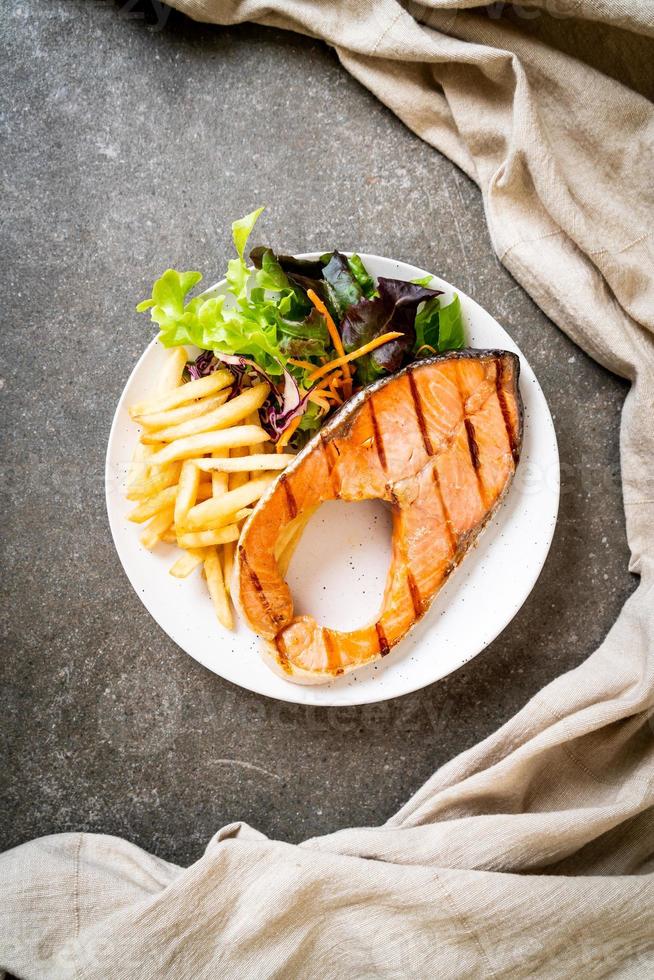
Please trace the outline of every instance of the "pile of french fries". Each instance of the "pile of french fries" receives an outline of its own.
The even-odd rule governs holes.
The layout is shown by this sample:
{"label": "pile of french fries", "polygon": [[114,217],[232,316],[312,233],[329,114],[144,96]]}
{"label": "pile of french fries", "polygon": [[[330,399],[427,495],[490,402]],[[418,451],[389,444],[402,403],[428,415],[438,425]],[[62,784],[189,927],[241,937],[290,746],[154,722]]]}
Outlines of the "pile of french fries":
{"label": "pile of french fries", "polygon": [[174,348],[168,355],[153,396],[129,408],[130,414],[142,429],[128,477],[127,497],[137,504],[127,517],[138,525],[148,523],[139,540],[150,551],[160,542],[176,543],[183,552],[171,567],[170,574],[183,579],[201,565],[219,622],[227,629],[235,628],[230,589],[236,546],[243,524],[258,499],[293,458],[293,454],[275,452],[273,444],[259,422],[258,412],[268,395],[269,385],[262,383],[248,387],[232,398],[233,375],[224,368],[198,380],[183,382],[183,372],[189,356],[184,348]]}

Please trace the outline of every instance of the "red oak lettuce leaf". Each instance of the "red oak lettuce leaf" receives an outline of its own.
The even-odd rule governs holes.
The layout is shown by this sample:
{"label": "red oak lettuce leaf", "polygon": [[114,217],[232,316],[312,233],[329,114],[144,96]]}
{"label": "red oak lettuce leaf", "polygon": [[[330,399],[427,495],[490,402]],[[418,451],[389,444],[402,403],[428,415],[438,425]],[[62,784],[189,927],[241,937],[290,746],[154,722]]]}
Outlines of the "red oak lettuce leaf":
{"label": "red oak lettuce leaf", "polygon": [[380,277],[378,281],[378,297],[373,299],[363,299],[349,308],[341,324],[342,339],[345,350],[351,352],[390,331],[399,331],[402,336],[379,347],[370,354],[360,358],[355,363],[361,384],[367,384],[383,374],[398,371],[412,351],[416,340],[415,323],[416,313],[420,304],[438,295],[441,291],[429,289],[411,282]]}

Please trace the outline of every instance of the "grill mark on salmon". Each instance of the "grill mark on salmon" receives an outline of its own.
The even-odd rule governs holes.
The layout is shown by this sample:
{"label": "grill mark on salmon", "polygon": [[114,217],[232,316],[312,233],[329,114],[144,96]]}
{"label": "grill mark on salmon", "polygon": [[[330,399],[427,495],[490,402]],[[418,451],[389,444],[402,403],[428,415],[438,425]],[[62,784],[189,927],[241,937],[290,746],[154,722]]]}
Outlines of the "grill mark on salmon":
{"label": "grill mark on salmon", "polygon": [[407,567],[407,583],[416,619],[421,617],[423,610],[423,601],[417,584],[414,576],[409,567]]}
{"label": "grill mark on salmon", "polygon": [[430,438],[427,429],[425,418],[421,402],[420,397],[412,371],[408,371],[407,376],[414,410],[422,438],[425,450],[428,456],[433,456],[434,452]]}
{"label": "grill mark on salmon", "polygon": [[337,667],[339,660],[335,647],[331,631],[325,628],[322,632],[328,665],[333,668]]}
{"label": "grill mark on salmon", "polygon": [[390,647],[383,628],[380,622],[376,622],[375,627],[377,635],[379,647],[379,651],[382,658],[386,656],[390,651]]}
{"label": "grill mark on salmon", "polygon": [[477,479],[479,493],[484,506],[486,506],[486,495],[481,472],[480,471],[480,456],[479,447],[476,440],[475,429],[472,421],[469,417],[465,417],[464,420],[471,462]]}
{"label": "grill mark on salmon", "polygon": [[468,414],[467,403],[470,399],[466,397],[465,391],[461,384],[465,384],[460,377],[461,363],[459,362],[453,381],[455,387],[460,397],[463,420],[471,463],[476,477],[480,496],[485,506],[485,497],[481,478],[479,473],[480,463],[479,448],[476,439],[474,426]]}
{"label": "grill mark on salmon", "polygon": [[333,443],[327,441],[321,437],[320,444],[322,446],[323,454],[330,482],[335,499],[340,498],[340,485],[338,475],[336,468],[340,454],[337,446]]}
{"label": "grill mark on salmon", "polygon": [[333,472],[334,464],[331,453],[331,443],[327,442],[321,433],[320,445],[321,444],[329,476],[331,477]]}
{"label": "grill mark on salmon", "polygon": [[480,467],[479,448],[476,441],[474,425],[470,419],[467,416],[464,420],[471,460],[474,469],[478,473]]}
{"label": "grill mark on salmon", "polygon": [[[237,553],[234,594],[247,623],[265,639],[264,654],[286,679],[302,683],[322,683],[386,655],[423,615],[446,580],[465,557],[507,493],[519,458],[522,438],[522,406],[518,387],[519,361],[509,352],[460,350],[420,361],[396,375],[377,381],[348,401],[288,467],[284,475],[268,490],[245,525]],[[393,509],[392,556],[381,610],[368,625],[350,632],[320,627],[312,615],[295,616],[292,597],[275,558],[275,540],[296,514],[299,521],[324,501],[343,496],[346,500],[384,499]],[[287,500],[290,487],[295,507]]]}
{"label": "grill mark on salmon", "polygon": [[517,463],[519,458],[519,446],[517,445],[511,422],[511,416],[507,404],[503,385],[504,377],[504,366],[501,360],[497,362],[496,369],[496,377],[495,379],[497,395],[505,426],[514,463]]}
{"label": "grill mark on salmon", "polygon": [[273,624],[277,624],[280,620],[273,610],[265,591],[256,572],[252,569],[248,559],[243,549],[239,545],[238,556],[263,606],[266,613]]}
{"label": "grill mark on salmon", "polygon": [[275,644],[279,657],[280,663],[285,672],[291,673],[291,668],[289,663],[284,640],[283,635],[280,633],[275,636]]}
{"label": "grill mark on salmon", "polygon": [[376,414],[371,398],[368,403],[369,412],[373,433],[373,442],[383,471],[387,471],[387,464],[386,455],[383,444]]}
{"label": "grill mark on salmon", "polygon": [[289,484],[288,478],[284,475],[281,475],[280,480],[286,496],[288,511],[292,520],[297,516],[298,512],[297,502],[296,501],[292,490]]}
{"label": "grill mark on salmon", "polygon": [[436,466],[432,465],[432,477],[435,487],[443,512],[445,519],[445,527],[448,538],[450,550],[453,554],[456,550],[456,539],[452,531],[452,522],[441,490],[440,481]]}

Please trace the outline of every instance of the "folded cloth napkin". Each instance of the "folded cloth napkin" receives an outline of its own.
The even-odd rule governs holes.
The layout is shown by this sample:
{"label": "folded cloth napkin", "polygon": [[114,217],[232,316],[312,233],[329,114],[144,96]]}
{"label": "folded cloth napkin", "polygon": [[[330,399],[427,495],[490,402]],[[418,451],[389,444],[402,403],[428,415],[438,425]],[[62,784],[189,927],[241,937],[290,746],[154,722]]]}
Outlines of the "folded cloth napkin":
{"label": "folded cloth napkin", "polygon": [[[319,36],[335,47],[342,64],[424,139],[456,161],[481,187],[492,239],[500,259],[549,316],[595,359],[632,382],[623,413],[621,440],[623,491],[632,569],[641,580],[601,647],[586,663],[550,684],[498,732],[445,766],[383,827],[345,830],[295,846],[269,840],[242,823],[219,830],[199,862],[184,870],[117,838],[68,833],[31,842],[0,856],[0,966],[24,978],[134,978],[403,977],[651,977],[654,973],[654,345],[654,110],[643,93],[654,91],[652,48],[645,58],[643,36],[654,37],[654,8],[649,0],[536,0],[527,21],[501,16],[503,3],[481,13],[475,0],[400,3],[392,0],[177,0],[175,5],[196,19],[222,24],[251,20]],[[603,50],[611,53],[611,77],[596,66]],[[534,30],[533,9],[543,10]]]}

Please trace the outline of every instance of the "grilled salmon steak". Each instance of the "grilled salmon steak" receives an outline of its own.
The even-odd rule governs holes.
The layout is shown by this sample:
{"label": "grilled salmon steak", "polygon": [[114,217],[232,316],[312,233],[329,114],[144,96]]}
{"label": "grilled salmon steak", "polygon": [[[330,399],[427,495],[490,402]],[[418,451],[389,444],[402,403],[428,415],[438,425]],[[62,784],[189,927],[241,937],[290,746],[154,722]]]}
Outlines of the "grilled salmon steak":
{"label": "grilled salmon steak", "polygon": [[[386,655],[426,611],[438,591],[472,545],[508,490],[519,458],[522,439],[522,404],[518,386],[519,366],[518,356],[506,351],[462,350],[419,361],[357,393],[312,439],[261,500],[245,526],[237,550],[233,593],[249,626],[264,639],[264,657],[290,681],[319,684]],[[353,501],[382,498],[393,510],[392,557],[381,609],[372,624],[348,633],[320,626],[311,616],[294,617],[293,600],[279,563],[280,547],[322,502],[334,499]]]}

